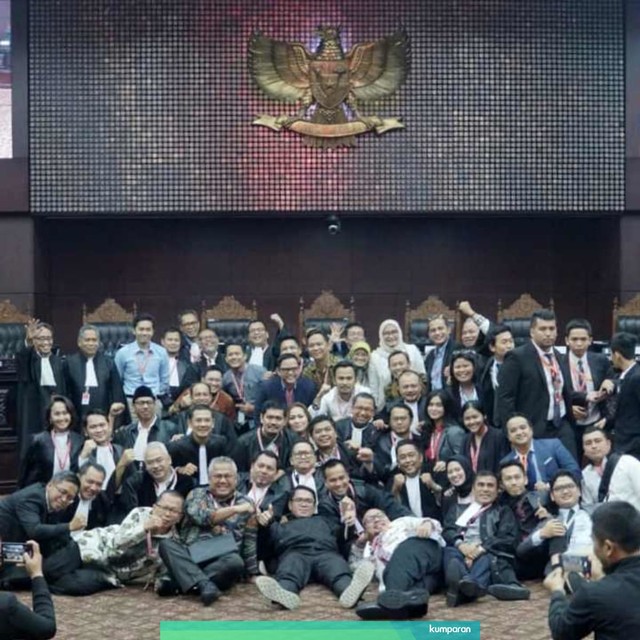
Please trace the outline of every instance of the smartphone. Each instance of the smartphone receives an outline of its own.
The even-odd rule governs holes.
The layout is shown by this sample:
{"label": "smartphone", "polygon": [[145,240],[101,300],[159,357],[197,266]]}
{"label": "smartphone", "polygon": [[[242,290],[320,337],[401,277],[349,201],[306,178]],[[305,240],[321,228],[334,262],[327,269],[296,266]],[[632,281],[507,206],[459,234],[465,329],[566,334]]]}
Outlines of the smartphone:
{"label": "smartphone", "polygon": [[591,573],[591,559],[587,556],[568,553],[563,553],[561,556],[561,562],[562,568],[565,573],[569,573],[574,572],[579,573],[585,576],[589,576]]}
{"label": "smartphone", "polygon": [[32,546],[28,543],[2,542],[0,544],[2,563],[24,563],[23,555],[26,553],[33,556],[33,551]]}

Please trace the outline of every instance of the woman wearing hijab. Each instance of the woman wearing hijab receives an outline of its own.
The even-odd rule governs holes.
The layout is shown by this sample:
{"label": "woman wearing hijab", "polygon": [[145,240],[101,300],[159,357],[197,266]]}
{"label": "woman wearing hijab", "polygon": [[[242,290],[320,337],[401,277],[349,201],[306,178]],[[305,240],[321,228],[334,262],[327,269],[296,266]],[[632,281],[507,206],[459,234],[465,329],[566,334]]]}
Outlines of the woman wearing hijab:
{"label": "woman wearing hijab", "polygon": [[453,455],[446,464],[446,472],[449,483],[449,488],[444,491],[442,495],[442,508],[443,522],[451,508],[455,510],[455,521],[468,506],[472,502],[473,498],[471,494],[475,475],[471,466],[469,459],[462,455]]}
{"label": "woman wearing hijab", "polygon": [[392,381],[388,363],[389,355],[395,351],[404,351],[409,356],[411,369],[417,373],[426,380],[426,372],[423,358],[416,345],[404,343],[402,331],[398,322],[392,319],[387,319],[382,322],[379,328],[379,345],[371,355],[371,366],[376,372],[379,382],[379,388],[372,389],[376,398],[384,397],[384,389]]}
{"label": "woman wearing hijab", "polygon": [[384,395],[380,396],[375,395],[376,391],[380,388],[380,383],[376,369],[371,364],[371,349],[367,342],[363,341],[358,341],[353,344],[348,354],[347,359],[353,363],[356,373],[356,382],[361,385],[370,389],[375,398],[377,410],[381,410],[384,406]]}

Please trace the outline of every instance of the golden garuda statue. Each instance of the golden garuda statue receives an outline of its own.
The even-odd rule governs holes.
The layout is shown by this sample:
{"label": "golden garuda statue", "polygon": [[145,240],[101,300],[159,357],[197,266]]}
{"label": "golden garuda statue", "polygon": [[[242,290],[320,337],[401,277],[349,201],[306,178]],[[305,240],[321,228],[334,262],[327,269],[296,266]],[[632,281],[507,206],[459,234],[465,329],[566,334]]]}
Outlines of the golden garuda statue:
{"label": "golden garuda statue", "polygon": [[398,118],[381,118],[377,116],[362,116],[358,109],[358,104],[371,102],[390,96],[403,84],[409,71],[410,53],[410,41],[404,30],[373,41],[356,44],[345,54],[341,44],[339,27],[321,26],[317,30],[321,42],[313,54],[302,43],[278,41],[256,32],[250,39],[248,60],[250,73],[260,89],[269,97],[279,101],[301,105],[296,116],[282,115],[278,116],[260,115],[252,124],[266,126],[278,131],[283,127],[304,135],[307,143],[313,146],[327,148],[355,145],[355,135],[373,130],[380,134],[392,129],[405,127]]}

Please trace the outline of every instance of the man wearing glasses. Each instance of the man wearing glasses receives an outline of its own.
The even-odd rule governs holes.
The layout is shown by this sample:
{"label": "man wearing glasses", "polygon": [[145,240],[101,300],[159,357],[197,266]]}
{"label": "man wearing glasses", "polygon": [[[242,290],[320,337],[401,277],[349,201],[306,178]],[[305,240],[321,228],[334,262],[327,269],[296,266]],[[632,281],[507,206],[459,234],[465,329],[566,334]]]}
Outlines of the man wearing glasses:
{"label": "man wearing glasses", "polygon": [[20,459],[23,459],[31,440],[31,436],[41,431],[44,424],[44,415],[52,394],[66,395],[62,361],[53,351],[53,327],[36,319],[31,319],[26,326],[25,347],[16,353],[18,379],[17,398],[17,436],[18,440],[17,447]]}
{"label": "man wearing glasses", "polygon": [[[70,542],[70,532],[82,529],[86,524],[86,518],[75,517],[69,522],[62,522],[62,514],[73,502],[78,492],[80,483],[76,473],[64,471],[57,474],[46,484],[34,484],[16,492],[0,501],[0,539],[13,542],[25,542],[31,539],[39,543],[45,558]],[[27,575],[21,566],[6,564],[0,572],[0,582],[7,588],[12,581],[24,579]]]}
{"label": "man wearing glasses", "polygon": [[299,592],[310,582],[316,582],[329,587],[338,598],[341,606],[347,609],[355,606],[373,577],[374,569],[373,564],[367,561],[361,562],[352,574],[348,564],[339,552],[336,532],[327,520],[315,514],[317,499],[312,489],[299,485],[294,491],[289,502],[290,517],[284,522],[270,524],[268,532],[279,563],[274,577],[261,576],[256,579],[256,585],[263,596],[287,609],[297,609],[300,603]]}

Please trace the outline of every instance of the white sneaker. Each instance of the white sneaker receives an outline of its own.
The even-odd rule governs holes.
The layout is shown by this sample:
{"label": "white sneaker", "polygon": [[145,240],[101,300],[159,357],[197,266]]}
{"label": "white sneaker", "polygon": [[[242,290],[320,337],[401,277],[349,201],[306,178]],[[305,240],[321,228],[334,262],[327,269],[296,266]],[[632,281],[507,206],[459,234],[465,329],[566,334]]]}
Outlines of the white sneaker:
{"label": "white sneaker", "polygon": [[298,594],[285,589],[273,578],[265,576],[259,576],[256,580],[256,586],[264,597],[271,601],[279,604],[290,610],[298,608],[300,604],[300,599]]}
{"label": "white sneaker", "polygon": [[354,573],[351,581],[349,585],[340,596],[339,601],[340,605],[344,608],[351,608],[355,606],[371,581],[373,577],[375,569],[374,564],[367,560],[363,560],[357,567]]}

